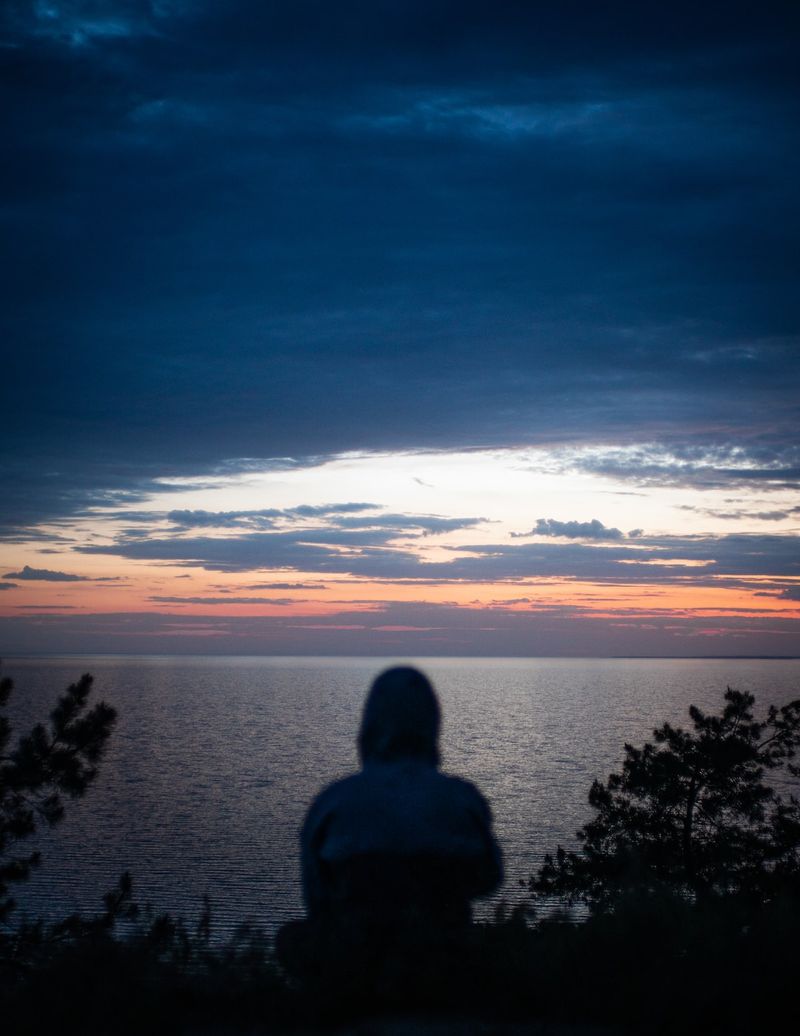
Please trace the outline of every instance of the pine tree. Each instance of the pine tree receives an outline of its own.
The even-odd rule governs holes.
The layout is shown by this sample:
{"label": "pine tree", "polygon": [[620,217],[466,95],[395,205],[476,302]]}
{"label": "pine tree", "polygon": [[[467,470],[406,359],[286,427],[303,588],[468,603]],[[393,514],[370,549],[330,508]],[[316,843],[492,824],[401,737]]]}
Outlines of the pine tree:
{"label": "pine tree", "polygon": [[93,678],[85,673],[78,682],[70,685],[51,713],[49,725],[38,724],[9,751],[12,734],[11,722],[3,713],[13,689],[13,682],[7,677],[0,679],[0,923],[5,922],[14,906],[10,893],[11,884],[25,879],[40,861],[40,853],[19,853],[18,843],[32,836],[39,826],[52,827],[64,817],[64,798],[78,798],[84,794],[97,775],[97,768],[116,720],[116,711],[103,701],[87,709]]}
{"label": "pine tree", "polygon": [[787,887],[800,888],[800,803],[795,793],[782,794],[765,779],[769,772],[789,783],[800,775],[800,768],[791,762],[800,743],[800,698],[780,708],[771,707],[763,721],[753,719],[754,696],[728,688],[721,715],[707,715],[694,705],[689,709],[693,730],[663,724],[640,750],[626,743],[623,770],[593,784],[588,798],[596,816],[576,833],[582,844],[579,853],[557,848],[530,883],[536,896],[556,896],[568,902],[582,901],[597,910],[610,905],[621,890],[666,887],[697,900],[712,894],[748,893],[764,899]]}

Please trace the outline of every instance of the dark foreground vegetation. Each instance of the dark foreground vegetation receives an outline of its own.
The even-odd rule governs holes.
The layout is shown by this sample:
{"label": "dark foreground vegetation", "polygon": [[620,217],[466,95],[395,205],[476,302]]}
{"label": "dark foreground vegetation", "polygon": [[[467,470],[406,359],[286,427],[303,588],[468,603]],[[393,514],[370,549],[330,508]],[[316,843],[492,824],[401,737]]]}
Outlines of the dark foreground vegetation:
{"label": "dark foreground vegetation", "polygon": [[[662,726],[641,750],[628,745],[622,771],[590,789],[594,817],[579,833],[579,852],[556,851],[532,880],[528,896],[448,945],[394,948],[364,976],[351,976],[298,989],[281,971],[267,941],[247,926],[226,941],[215,938],[211,904],[205,900],[193,924],[137,906],[131,878],[124,874],[95,917],[70,917],[56,924],[15,924],[10,890],[38,861],[19,847],[40,825],[60,822],[66,797],[78,797],[89,788],[114,724],[114,711],[102,703],[89,708],[91,678],[85,676],[60,699],[48,726],[37,727],[12,749],[10,723],[0,717],[0,1027],[3,1033],[130,1033],[301,1032],[320,1027],[354,1027],[365,1017],[404,1015],[461,1019],[463,1025],[549,1022],[582,1023],[650,1033],[766,1033],[797,1012],[800,917],[800,805],[791,792],[799,774],[793,758],[800,741],[800,700],[755,719],[752,696],[729,690],[719,716],[691,710],[691,730]],[[579,921],[570,920],[569,907],[579,902],[589,911]],[[0,683],[0,707],[13,688]]]}

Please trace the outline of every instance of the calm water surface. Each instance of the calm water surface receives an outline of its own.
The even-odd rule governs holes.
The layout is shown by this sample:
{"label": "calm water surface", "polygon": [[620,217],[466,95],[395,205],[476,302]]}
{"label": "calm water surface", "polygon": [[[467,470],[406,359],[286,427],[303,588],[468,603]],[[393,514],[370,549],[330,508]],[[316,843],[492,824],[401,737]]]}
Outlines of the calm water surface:
{"label": "calm water surface", "polygon": [[[45,861],[32,880],[15,892],[22,910],[55,918],[73,909],[93,911],[124,869],[132,870],[139,900],[194,919],[203,893],[211,894],[216,924],[223,932],[248,917],[268,931],[301,911],[297,835],[306,808],[320,787],[358,767],[354,740],[364,696],[372,678],[394,659],[207,658],[93,656],[81,658],[7,658],[3,671],[15,680],[11,714],[19,730],[47,714],[66,685],[87,670],[95,676],[95,695],[118,708],[119,721],[96,783],[84,800],[69,804],[64,824],[38,840]],[[592,781],[620,766],[625,741],[640,744],[661,721],[685,722],[689,703],[717,711],[727,685],[756,693],[758,705],[781,704],[800,694],[800,660],[422,659],[417,663],[433,680],[443,704],[443,768],[473,780],[490,800],[506,862],[507,879],[501,897],[518,899],[519,885],[557,844],[575,845],[575,829],[588,819],[587,792]]]}

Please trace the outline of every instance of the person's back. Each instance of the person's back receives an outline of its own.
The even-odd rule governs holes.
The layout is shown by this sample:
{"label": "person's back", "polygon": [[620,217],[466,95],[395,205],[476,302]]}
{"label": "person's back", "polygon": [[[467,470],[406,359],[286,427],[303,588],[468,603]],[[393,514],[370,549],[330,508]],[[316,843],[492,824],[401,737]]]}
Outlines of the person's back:
{"label": "person's back", "polygon": [[376,972],[389,960],[394,969],[423,963],[426,951],[462,939],[469,925],[471,899],[494,891],[502,877],[500,853],[492,832],[489,808],[477,789],[467,781],[441,773],[438,768],[439,707],[427,678],[413,668],[399,667],[387,671],[374,682],[366,703],[358,743],[363,769],[325,789],[311,806],[301,832],[302,881],[308,921],[285,929],[278,946],[289,969],[341,977],[345,971]]}

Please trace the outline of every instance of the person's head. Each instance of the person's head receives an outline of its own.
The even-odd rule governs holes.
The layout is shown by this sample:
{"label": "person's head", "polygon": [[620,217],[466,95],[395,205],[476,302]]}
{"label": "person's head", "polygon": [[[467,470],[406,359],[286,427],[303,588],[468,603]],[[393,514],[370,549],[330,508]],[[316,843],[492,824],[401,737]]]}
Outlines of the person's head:
{"label": "person's head", "polygon": [[373,683],[365,703],[358,739],[359,754],[363,763],[378,761],[388,762],[404,758],[417,758],[437,766],[439,759],[437,743],[440,723],[439,705],[431,684],[421,672],[412,667],[403,666],[389,669],[378,676]]}

